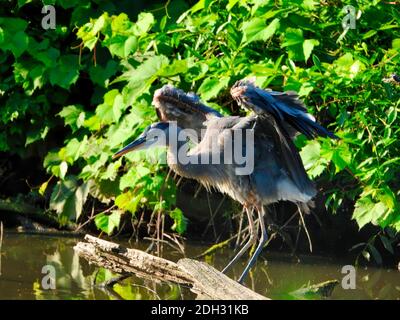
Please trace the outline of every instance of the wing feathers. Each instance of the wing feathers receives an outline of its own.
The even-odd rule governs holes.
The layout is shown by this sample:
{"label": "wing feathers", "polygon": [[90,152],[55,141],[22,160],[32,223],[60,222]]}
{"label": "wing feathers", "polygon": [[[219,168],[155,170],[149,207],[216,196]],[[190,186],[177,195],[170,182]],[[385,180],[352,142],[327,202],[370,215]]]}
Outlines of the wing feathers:
{"label": "wing feathers", "polygon": [[233,97],[238,103],[260,115],[271,114],[282,127],[288,124],[298,131],[304,134],[308,138],[314,138],[318,136],[327,136],[331,138],[338,138],[335,135],[316,122],[314,117],[307,113],[307,110],[302,102],[298,98],[297,94],[293,92],[279,92],[263,90],[255,86],[252,82],[241,80],[236,83],[231,89],[231,93]]}

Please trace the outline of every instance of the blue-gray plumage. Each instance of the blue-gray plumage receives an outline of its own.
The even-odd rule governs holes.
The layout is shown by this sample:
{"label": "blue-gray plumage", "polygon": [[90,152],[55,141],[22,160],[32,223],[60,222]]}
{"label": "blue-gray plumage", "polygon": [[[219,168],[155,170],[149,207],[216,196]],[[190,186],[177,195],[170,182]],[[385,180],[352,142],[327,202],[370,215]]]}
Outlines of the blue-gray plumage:
{"label": "blue-gray plumage", "polygon": [[[233,116],[224,117],[214,110],[202,104],[197,96],[193,94],[187,94],[182,91],[171,86],[165,86],[155,92],[153,101],[156,107],[160,122],[151,125],[134,141],[118,152],[113,157],[118,157],[130,151],[147,148],[157,145],[163,144],[168,147],[167,161],[172,170],[184,177],[195,179],[205,186],[206,190],[215,189],[226,194],[244,206],[249,222],[250,237],[248,241],[223,271],[227,270],[256,241],[258,234],[253,217],[253,211],[257,211],[261,232],[259,244],[238,281],[243,281],[268,238],[264,222],[265,206],[283,200],[289,201],[305,206],[316,195],[316,190],[307,175],[298,152],[286,130],[279,124],[286,120],[278,106],[274,115],[264,112],[262,116],[254,114],[245,117]],[[240,139],[242,152],[250,149],[248,144],[252,144],[254,152],[254,167],[251,173],[241,175],[237,175],[237,169],[244,166],[233,158],[231,163],[224,162],[227,148],[238,141],[227,140],[238,132],[242,133],[242,138],[248,130],[252,131],[255,140]],[[178,150],[184,145],[186,141],[174,141],[170,134],[170,128],[176,124],[171,122],[176,120],[178,133],[184,129],[193,129],[197,132],[205,131],[197,143],[185,154],[198,161],[186,163],[179,162]],[[155,131],[164,133],[166,138],[162,143]],[[220,159],[219,163],[203,163],[205,159]],[[217,148],[210,148],[213,142],[217,141]],[[175,143],[177,148],[170,147]]]}
{"label": "blue-gray plumage", "polygon": [[303,134],[308,138],[314,138],[318,136],[327,136],[336,139],[336,136],[317,123],[314,117],[310,115],[302,102],[298,98],[297,94],[291,91],[285,92],[277,92],[269,90],[263,90],[255,85],[253,81],[249,80],[240,80],[235,83],[231,90],[232,97],[237,101],[239,105],[251,110],[262,117],[265,114],[272,115],[281,126],[291,133],[293,129]]}

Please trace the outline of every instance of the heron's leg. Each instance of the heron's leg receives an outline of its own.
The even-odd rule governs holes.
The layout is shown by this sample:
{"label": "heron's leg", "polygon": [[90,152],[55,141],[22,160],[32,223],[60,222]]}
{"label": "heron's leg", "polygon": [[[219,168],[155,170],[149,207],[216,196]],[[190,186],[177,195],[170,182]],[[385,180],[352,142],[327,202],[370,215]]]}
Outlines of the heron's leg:
{"label": "heron's leg", "polygon": [[256,261],[258,256],[262,250],[264,245],[268,239],[268,237],[264,220],[265,211],[263,206],[257,210],[258,214],[261,231],[261,237],[258,245],[254,253],[250,259],[248,263],[238,281],[240,283],[242,283],[244,279],[247,275],[250,269],[254,264]]}
{"label": "heron's leg", "polygon": [[252,214],[253,214],[253,209],[249,210],[251,209],[245,208],[248,220],[250,234],[249,239],[246,243],[235,256],[222,271],[222,273],[225,273],[232,265],[236,263],[239,258],[245,253],[254,242],[256,239],[257,235],[255,230],[255,226]]}

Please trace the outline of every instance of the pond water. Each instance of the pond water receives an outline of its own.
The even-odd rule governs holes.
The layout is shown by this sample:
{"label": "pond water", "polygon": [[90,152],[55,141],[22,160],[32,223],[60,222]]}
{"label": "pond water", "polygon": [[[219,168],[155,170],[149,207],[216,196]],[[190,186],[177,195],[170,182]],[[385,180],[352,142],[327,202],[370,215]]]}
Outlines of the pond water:
{"label": "pond water", "polygon": [[[0,299],[194,299],[195,295],[187,288],[183,288],[176,285],[160,284],[134,277],[125,280],[119,284],[114,285],[114,291],[105,291],[93,285],[113,276],[110,272],[90,265],[83,259],[78,257],[74,252],[73,247],[80,239],[34,235],[25,235],[6,232],[2,244],[0,272]],[[258,261],[245,285],[259,293],[274,299],[302,299],[307,297],[290,294],[294,291],[308,285],[336,279],[340,282],[328,299],[400,299],[400,272],[394,269],[374,268],[357,268],[356,275],[356,289],[343,289],[340,284],[344,275],[341,272],[343,266],[352,261],[339,261],[326,257],[321,257],[314,255],[300,256],[300,261],[286,254],[264,250],[263,255]],[[225,249],[220,251],[205,260],[220,271],[233,255],[233,250]],[[55,267],[56,273],[56,289],[42,289],[42,268],[46,265],[51,265]],[[185,252],[188,257],[193,257],[206,250],[209,246],[193,243],[185,243]],[[168,259],[176,261],[183,255],[164,245],[163,256]],[[237,279],[246,262],[244,258],[228,275]],[[143,249],[147,248],[149,241],[141,244],[122,242],[125,246]],[[321,298],[316,295],[312,298]]]}

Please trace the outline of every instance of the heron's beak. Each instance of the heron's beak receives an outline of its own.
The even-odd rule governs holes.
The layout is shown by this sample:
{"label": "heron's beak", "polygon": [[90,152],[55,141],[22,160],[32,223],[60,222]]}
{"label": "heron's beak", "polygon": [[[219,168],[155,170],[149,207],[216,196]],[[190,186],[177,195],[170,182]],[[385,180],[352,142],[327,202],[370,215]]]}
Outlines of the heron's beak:
{"label": "heron's beak", "polygon": [[138,139],[132,142],[116,153],[111,157],[114,159],[115,159],[120,157],[125,154],[138,148],[143,145],[146,141],[146,138],[144,137],[139,137]]}

